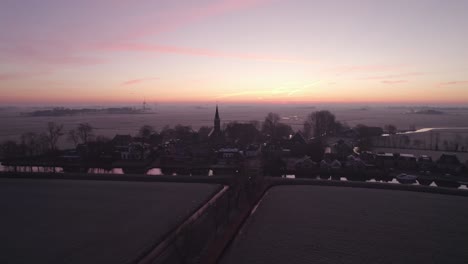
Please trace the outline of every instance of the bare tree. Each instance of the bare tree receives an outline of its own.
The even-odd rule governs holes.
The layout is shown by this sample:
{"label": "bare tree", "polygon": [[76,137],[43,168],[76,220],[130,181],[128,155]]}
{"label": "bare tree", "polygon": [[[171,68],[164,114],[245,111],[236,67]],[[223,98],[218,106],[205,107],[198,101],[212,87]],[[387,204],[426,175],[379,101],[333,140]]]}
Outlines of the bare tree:
{"label": "bare tree", "polygon": [[76,132],[78,136],[84,144],[88,143],[93,137],[94,136],[93,132],[94,128],[88,123],[80,123],[77,128],[77,132]]}
{"label": "bare tree", "polygon": [[272,138],[276,138],[276,129],[278,126],[280,120],[280,116],[276,113],[269,112],[265,119],[262,125],[262,132],[264,135],[268,135],[272,137]]}
{"label": "bare tree", "polygon": [[59,125],[53,122],[49,122],[47,125],[46,132],[47,137],[50,149],[50,150],[54,151],[57,150],[57,143],[60,137],[64,134],[63,131],[63,125]]}
{"label": "bare tree", "polygon": [[326,110],[318,111],[310,113],[304,123],[304,134],[308,137],[312,136],[316,137],[320,137],[329,135],[334,133],[336,129],[336,119],[334,115],[330,112]]}
{"label": "bare tree", "polygon": [[73,129],[69,131],[68,130],[68,134],[67,139],[72,142],[74,143],[74,144],[76,148],[80,141],[77,131],[78,130]]}

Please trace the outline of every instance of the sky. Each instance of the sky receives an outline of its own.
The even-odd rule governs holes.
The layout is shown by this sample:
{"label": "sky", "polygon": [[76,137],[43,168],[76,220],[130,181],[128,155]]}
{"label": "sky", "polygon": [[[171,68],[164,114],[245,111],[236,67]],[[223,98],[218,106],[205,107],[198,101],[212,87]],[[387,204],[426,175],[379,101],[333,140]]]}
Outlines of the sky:
{"label": "sky", "polygon": [[110,0],[0,0],[0,104],[40,103],[44,104],[89,103],[180,102],[323,103],[431,103],[468,104],[468,0],[322,0]]}

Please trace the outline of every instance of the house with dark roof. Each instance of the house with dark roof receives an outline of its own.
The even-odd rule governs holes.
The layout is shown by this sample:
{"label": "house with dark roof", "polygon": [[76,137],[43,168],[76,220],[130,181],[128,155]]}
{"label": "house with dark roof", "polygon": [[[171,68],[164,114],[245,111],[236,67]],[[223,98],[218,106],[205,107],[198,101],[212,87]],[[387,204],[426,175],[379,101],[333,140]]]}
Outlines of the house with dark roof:
{"label": "house with dark roof", "polygon": [[300,131],[299,131],[290,137],[289,142],[292,144],[299,144],[303,145],[307,144],[307,142],[305,138]]}
{"label": "house with dark roof", "polygon": [[437,169],[443,172],[452,173],[457,173],[461,172],[464,168],[463,164],[460,161],[456,155],[452,154],[442,154],[440,158],[437,160],[436,165]]}

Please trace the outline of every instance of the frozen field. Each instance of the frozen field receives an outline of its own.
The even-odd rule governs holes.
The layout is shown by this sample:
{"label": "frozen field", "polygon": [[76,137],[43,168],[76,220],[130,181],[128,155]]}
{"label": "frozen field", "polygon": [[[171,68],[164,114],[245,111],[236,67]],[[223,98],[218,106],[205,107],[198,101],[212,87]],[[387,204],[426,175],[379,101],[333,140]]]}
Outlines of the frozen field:
{"label": "frozen field", "polygon": [[[145,124],[152,125],[158,130],[167,125],[173,126],[177,124],[190,125],[195,129],[204,126],[212,126],[215,107],[213,103],[210,105],[160,105],[155,108],[152,113],[135,115],[129,114],[105,114],[52,117],[39,117],[21,116],[21,112],[31,111],[31,109],[18,108],[0,111],[0,142],[10,139],[16,139],[24,132],[40,132],[44,130],[47,122],[52,121],[64,125],[67,131],[79,123],[87,122],[96,128],[96,134],[111,137],[117,134],[136,134],[139,128]],[[294,130],[301,129],[305,118],[311,112],[324,109],[332,111],[338,119],[352,126],[360,123],[372,126],[382,126],[386,124],[394,124],[400,129],[407,129],[413,125],[417,128],[434,127],[468,127],[468,110],[455,110],[445,111],[445,115],[433,115],[407,114],[409,108],[371,107],[367,108],[351,106],[325,106],[277,105],[220,105],[220,116],[223,124],[232,121],[263,121],[265,116],[270,112],[277,112],[283,117],[283,121],[293,126]]]}
{"label": "frozen field", "polygon": [[67,180],[1,179],[0,180],[0,209],[3,213],[0,222],[0,231],[2,235],[1,245],[0,263],[136,263],[137,259],[163,240],[169,232],[179,225],[217,192],[222,188],[214,184],[199,184],[148,182],[142,183],[136,182]]}
{"label": "frozen field", "polygon": [[288,263],[292,264],[313,263],[442,263],[465,263],[468,258],[468,229],[465,223],[468,219],[468,197],[404,191],[340,187],[308,186],[274,186],[268,191],[247,221],[222,259],[222,264],[239,263]]}

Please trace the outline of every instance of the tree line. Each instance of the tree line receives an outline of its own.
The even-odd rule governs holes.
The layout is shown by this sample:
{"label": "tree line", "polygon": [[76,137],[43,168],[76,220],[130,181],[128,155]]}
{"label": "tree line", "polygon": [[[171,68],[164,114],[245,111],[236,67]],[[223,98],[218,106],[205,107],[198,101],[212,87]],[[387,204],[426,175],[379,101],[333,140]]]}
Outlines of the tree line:
{"label": "tree line", "polygon": [[[88,123],[80,123],[74,128],[68,131],[64,131],[64,125],[52,122],[47,123],[44,131],[40,133],[28,132],[21,135],[19,144],[16,141],[10,140],[0,144],[0,151],[4,157],[36,156],[57,153],[59,141],[63,136],[76,147],[81,144],[88,144],[91,142],[107,142],[111,139],[101,136],[97,136],[94,132],[95,129]],[[223,129],[225,137],[229,142],[234,142],[241,145],[251,144],[249,143],[280,140],[289,138],[294,132],[293,128],[289,124],[283,123],[280,115],[272,112],[267,114],[263,122],[256,121],[252,121],[245,123],[231,122],[224,124]],[[166,126],[158,132],[151,125],[144,125],[138,130],[137,139],[144,143],[157,144],[170,139],[177,139],[187,142],[203,142],[208,140],[212,127],[204,126],[200,127],[198,131],[194,131],[191,126],[179,125],[172,127]],[[323,110],[312,112],[305,118],[301,132],[305,139],[326,137],[338,135],[351,128],[347,124],[337,121],[335,115],[329,111]],[[359,137],[365,138],[376,135],[381,132],[369,130],[366,125],[358,125],[354,127]],[[396,133],[397,129],[394,125],[387,125],[383,128],[389,133],[392,134]]]}

